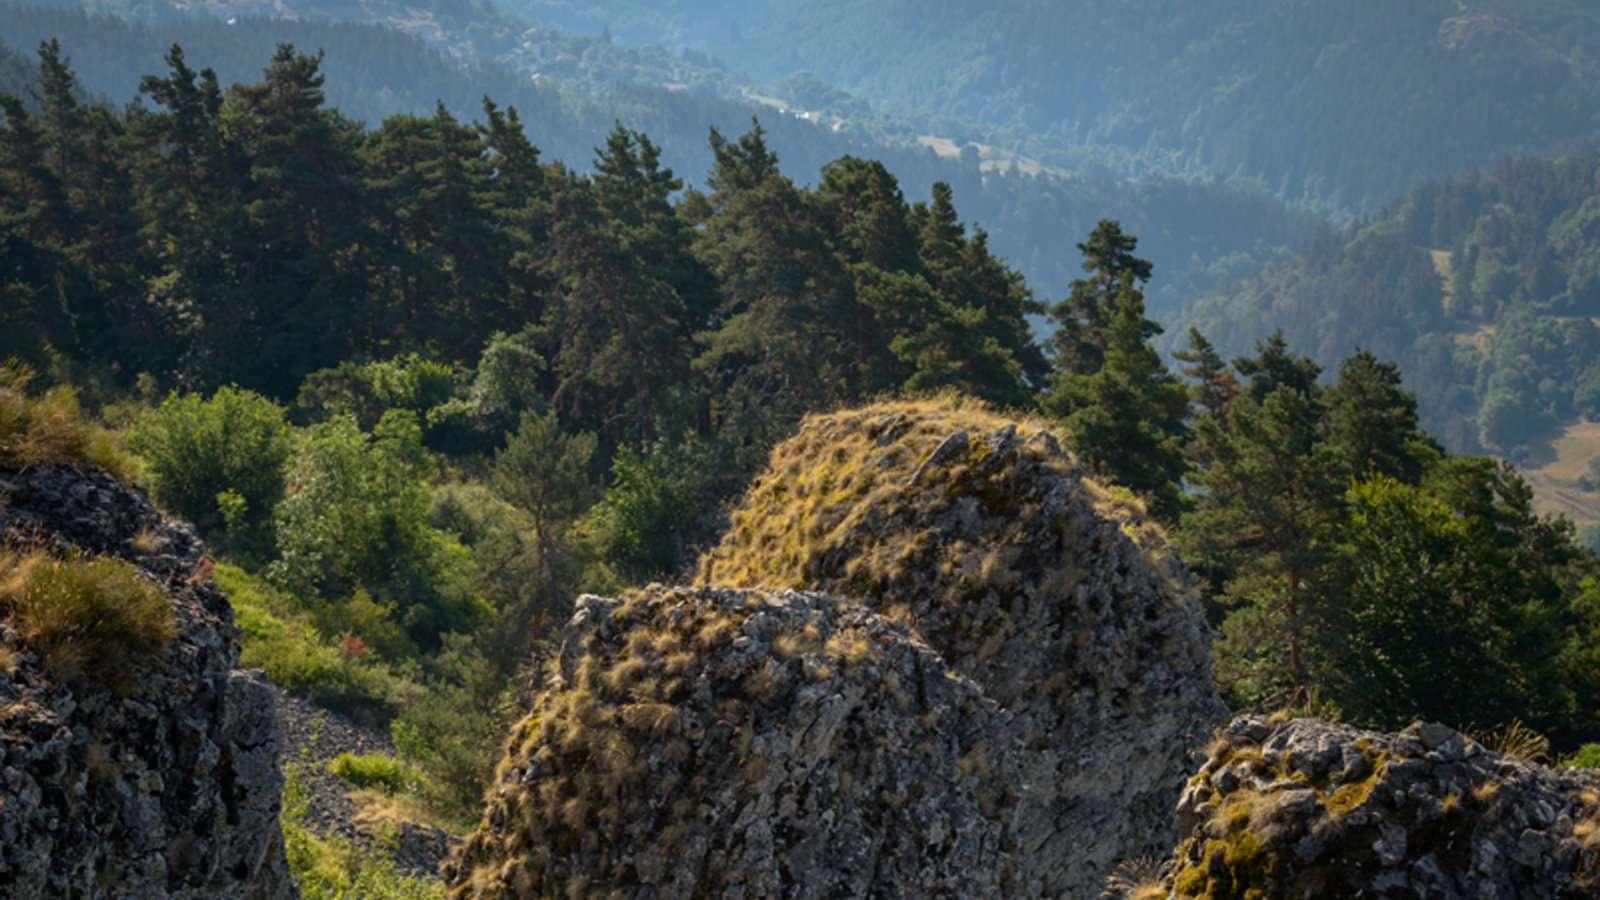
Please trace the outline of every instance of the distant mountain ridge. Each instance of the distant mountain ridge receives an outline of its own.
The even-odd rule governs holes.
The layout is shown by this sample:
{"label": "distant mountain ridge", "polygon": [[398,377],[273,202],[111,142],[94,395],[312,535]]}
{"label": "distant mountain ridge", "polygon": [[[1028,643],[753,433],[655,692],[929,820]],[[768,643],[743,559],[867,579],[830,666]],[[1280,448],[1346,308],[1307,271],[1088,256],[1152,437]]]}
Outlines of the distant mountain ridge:
{"label": "distant mountain ridge", "polygon": [[1085,0],[1068,4],[1038,0],[911,2],[907,0],[812,0],[792,14],[715,50],[766,80],[803,68],[885,106],[973,120],[1016,142],[1037,134],[1055,147],[1056,163],[1075,167],[1094,159],[1127,176],[1160,169],[1250,180],[1288,201],[1334,212],[1369,212],[1425,177],[1437,177],[1508,154],[1545,153],[1595,134],[1600,117],[1600,9],[1570,0],[1278,0],[1231,0],[1202,4],[1163,0]]}

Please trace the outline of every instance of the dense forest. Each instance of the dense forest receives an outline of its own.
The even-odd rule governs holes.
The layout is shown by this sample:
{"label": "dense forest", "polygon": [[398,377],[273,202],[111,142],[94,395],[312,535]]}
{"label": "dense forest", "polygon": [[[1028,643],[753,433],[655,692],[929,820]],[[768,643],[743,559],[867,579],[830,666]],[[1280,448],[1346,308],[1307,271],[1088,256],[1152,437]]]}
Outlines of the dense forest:
{"label": "dense forest", "polygon": [[[366,127],[329,103],[321,55],[279,45],[257,77],[230,85],[175,44],[137,84],[140,101],[117,108],[88,98],[59,44],[44,44],[25,94],[0,93],[0,371],[0,465],[28,461],[27,422],[84,409],[122,434],[129,462],[162,505],[202,529],[244,634],[244,664],[316,702],[390,729],[400,756],[395,785],[434,820],[461,831],[474,819],[506,726],[528,708],[536,665],[575,596],[673,578],[720,530],[722,511],[805,414],[886,395],[956,391],[1050,423],[1150,528],[1163,528],[1204,577],[1203,602],[1216,629],[1219,689],[1238,707],[1308,711],[1392,729],[1418,717],[1484,730],[1526,721],[1565,754],[1599,740],[1600,563],[1563,520],[1534,514],[1529,486],[1508,464],[1449,452],[1423,428],[1418,401],[1384,353],[1351,352],[1329,372],[1294,348],[1326,349],[1314,334],[1253,340],[1225,329],[1231,362],[1198,331],[1188,333],[1174,373],[1157,353],[1146,293],[1157,267],[1128,222],[1097,221],[1060,263],[1078,274],[1050,303],[956,210],[962,189],[940,182],[914,203],[886,164],[846,154],[824,164],[813,186],[786,175],[764,129],[709,133],[704,188],[687,186],[648,133],[614,123],[580,163],[550,160],[535,144],[544,124],[505,98],[480,99],[469,121],[442,104]],[[1508,166],[1492,179],[1431,186],[1394,212],[1402,235],[1451,248],[1469,284],[1447,304],[1427,253],[1435,307],[1491,315],[1542,302],[1587,317],[1588,280],[1566,252],[1494,254],[1552,231],[1528,217],[1594,180],[1595,162]],[[334,897],[355,876],[291,828],[291,857],[310,897]],[[1586,234],[1575,209],[1555,236]],[[1051,335],[1037,342],[1029,320],[1044,317]]]}
{"label": "dense forest", "polygon": [[1455,450],[1489,448],[1516,460],[1526,457],[1529,444],[1560,422],[1600,418],[1600,235],[1595,226],[1600,156],[1588,155],[1546,161],[1525,160],[1425,185],[1343,232],[1323,231],[1296,256],[1197,301],[1175,318],[1175,328],[1197,327],[1227,353],[1246,350],[1265,328],[1278,328],[1318,360],[1335,361],[1360,346],[1401,362],[1420,394],[1425,421]]}
{"label": "dense forest", "polygon": [[930,114],[932,133],[1015,147],[1069,169],[1100,163],[1129,176],[1151,171],[1200,172],[1218,179],[1245,178],[1291,202],[1339,213],[1370,211],[1425,177],[1441,176],[1510,153],[1547,151],[1593,134],[1600,83],[1600,13],[1575,0],[1433,0],[1400,4],[1378,0],[1236,0],[1202,5],[1171,0],[1096,0],[1066,4],[1046,0],[913,2],[905,0],[813,0],[790,13],[714,46],[714,52],[770,82],[804,69],[896,112]]}
{"label": "dense forest", "polygon": [[543,151],[582,170],[589,166],[590,152],[618,122],[649,134],[662,151],[664,163],[694,183],[715,162],[705,140],[708,126],[730,133],[742,132],[759,113],[769,143],[783,159],[787,175],[811,183],[826,163],[845,154],[882,160],[913,199],[930,199],[931,185],[942,180],[953,187],[969,217],[989,230],[994,250],[1017,266],[1043,295],[1062,295],[1075,274],[1074,254],[1061,236],[1086,233],[1101,216],[1116,217],[1145,236],[1146,246],[1164,260],[1150,296],[1153,309],[1168,310],[1226,277],[1240,277],[1293,248],[1313,231],[1315,219],[1257,193],[1167,177],[1123,183],[1109,178],[1038,177],[1016,172],[1001,176],[937,157],[931,151],[851,139],[759,106],[635,83],[570,90],[519,76],[509,67],[493,62],[459,62],[428,49],[419,39],[384,28],[343,23],[245,19],[230,25],[210,17],[191,17],[157,26],[138,26],[86,12],[0,3],[0,42],[30,56],[42,40],[58,39],[86,88],[118,104],[135,100],[140,76],[164,68],[163,56],[173,42],[185,46],[195,67],[214,67],[221,86],[254,80],[278,43],[323,50],[328,104],[373,127],[391,114],[431,115],[439,101],[463,120],[477,115],[484,95],[518,108]]}

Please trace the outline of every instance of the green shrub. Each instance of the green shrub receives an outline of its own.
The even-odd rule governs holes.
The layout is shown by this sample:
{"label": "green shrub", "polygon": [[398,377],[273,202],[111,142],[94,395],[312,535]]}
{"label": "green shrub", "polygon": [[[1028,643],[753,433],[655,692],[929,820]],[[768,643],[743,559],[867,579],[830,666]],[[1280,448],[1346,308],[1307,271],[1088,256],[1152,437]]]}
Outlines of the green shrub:
{"label": "green shrub", "polygon": [[1581,746],[1574,755],[1562,761],[1562,765],[1572,768],[1595,769],[1600,768],[1600,743],[1588,743]]}
{"label": "green shrub", "polygon": [[337,639],[320,632],[303,603],[228,563],[217,564],[214,575],[218,585],[229,595],[241,636],[241,667],[262,669],[274,684],[310,699],[324,707],[362,719],[386,724],[398,712],[399,707],[421,690],[380,662],[369,658],[351,659]]}
{"label": "green shrub", "polygon": [[50,668],[63,680],[89,681],[109,687],[129,677],[135,666],[152,661],[178,633],[171,606],[159,587],[138,575],[133,566],[118,560],[77,556],[59,559],[38,554],[8,554],[0,558],[0,607],[14,617],[21,641],[39,650]]}
{"label": "green shrub", "polygon": [[358,754],[344,752],[328,763],[328,770],[354,787],[377,790],[388,795],[398,794],[418,784],[421,780],[419,774],[409,765],[391,756],[384,754]]}
{"label": "green shrub", "polygon": [[696,463],[704,461],[705,449],[693,444],[678,448],[660,444],[644,455],[624,446],[612,460],[613,482],[592,514],[592,529],[606,561],[638,580],[670,574],[678,568],[682,530],[697,516],[696,494],[699,472]]}
{"label": "green shrub", "polygon": [[455,589],[466,560],[466,549],[429,524],[429,481],[435,472],[434,460],[423,447],[415,414],[391,409],[368,436],[351,417],[340,416],[307,429],[290,477],[291,492],[278,507],[274,524],[279,557],[267,570],[275,582],[297,596],[354,597],[363,589],[379,607],[390,610],[411,641],[426,650],[436,646],[442,633],[470,631],[474,623],[489,612],[478,600]]}
{"label": "green shrub", "polygon": [[267,398],[246,390],[223,386],[208,400],[197,394],[171,395],[160,407],[138,418],[129,435],[130,445],[145,458],[155,499],[205,530],[214,531],[226,525],[229,539],[253,544],[266,537],[263,527],[284,493],[286,472],[291,450],[290,434],[283,409]]}
{"label": "green shrub", "polygon": [[0,467],[15,468],[46,462],[87,462],[99,465],[121,480],[130,482],[136,471],[135,460],[120,447],[114,435],[86,420],[79,406],[75,389],[65,386],[53,388],[37,396],[30,395],[28,388],[34,372],[22,363],[9,361],[0,364]]}

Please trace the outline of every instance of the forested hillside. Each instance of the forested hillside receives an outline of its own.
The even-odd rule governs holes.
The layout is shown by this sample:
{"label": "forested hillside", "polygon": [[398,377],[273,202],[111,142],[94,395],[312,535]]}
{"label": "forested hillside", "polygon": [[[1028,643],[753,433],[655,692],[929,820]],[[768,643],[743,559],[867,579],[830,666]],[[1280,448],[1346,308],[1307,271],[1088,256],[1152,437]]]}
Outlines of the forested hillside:
{"label": "forested hillside", "polygon": [[[971,139],[1028,148],[1033,155],[1073,168],[1096,159],[1127,175],[1159,170],[1248,178],[1287,200],[1334,212],[1369,212],[1425,177],[1449,174],[1504,154],[1548,151],[1594,133],[1600,102],[1600,10],[1574,0],[1289,0],[1231,0],[1202,4],[1164,0],[1086,0],[1082,2],[947,0],[813,0],[791,14],[716,47],[719,53],[763,79],[776,80],[803,68],[892,109],[916,110],[987,125],[987,134]],[[955,120],[941,134],[961,129]]]}
{"label": "forested hillside", "polygon": [[1402,362],[1420,392],[1425,419],[1455,448],[1490,447],[1513,455],[1556,422],[1600,418],[1600,250],[1600,232],[1595,227],[1600,156],[1590,156],[1502,164],[1489,171],[1426,184],[1373,217],[1338,233],[1323,231],[1296,256],[1203,298],[1174,319],[1175,331],[1197,326],[1226,353],[1246,351],[1265,329],[1282,328],[1291,341],[1321,360],[1335,360],[1361,346]]}
{"label": "forested hillside", "polygon": [[78,11],[0,3],[0,42],[31,55],[41,40],[58,39],[86,87],[120,104],[134,99],[140,76],[164,69],[163,55],[174,42],[183,45],[193,68],[214,67],[221,85],[254,80],[278,43],[288,42],[309,52],[322,48],[328,103],[373,128],[393,113],[432,115],[438,101],[465,122],[478,116],[483,95],[518,108],[532,140],[548,155],[582,170],[615,122],[648,133],[663,151],[663,161],[691,183],[699,183],[714,163],[705,139],[709,126],[737,134],[759,113],[768,141],[782,159],[785,173],[805,183],[816,180],[824,164],[845,154],[882,159],[913,199],[927,199],[934,181],[950,183],[969,217],[989,231],[994,249],[1023,271],[1041,296],[1063,295],[1076,269],[1067,235],[1086,233],[1101,216],[1115,216],[1146,236],[1146,246],[1163,261],[1152,291],[1152,307],[1166,311],[1225,276],[1241,276],[1288,250],[1311,233],[1314,220],[1260,194],[1159,177],[1127,184],[1106,178],[1045,178],[1016,173],[1000,176],[936,157],[925,149],[856,141],[761,107],[656,87],[619,84],[603,91],[567,90],[521,77],[496,62],[462,63],[430,51],[419,39],[380,27],[246,18],[232,25],[200,16],[144,28]]}

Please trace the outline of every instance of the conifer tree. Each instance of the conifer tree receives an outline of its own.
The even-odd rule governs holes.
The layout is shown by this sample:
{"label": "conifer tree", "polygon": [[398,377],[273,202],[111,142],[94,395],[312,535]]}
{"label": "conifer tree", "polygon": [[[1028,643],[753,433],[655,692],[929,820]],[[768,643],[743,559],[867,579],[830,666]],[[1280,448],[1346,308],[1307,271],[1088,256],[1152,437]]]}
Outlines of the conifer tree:
{"label": "conifer tree", "polygon": [[1099,474],[1150,499],[1156,515],[1173,522],[1186,505],[1180,486],[1187,466],[1184,448],[1189,395],[1180,381],[1170,373],[1149,342],[1161,328],[1146,317],[1141,285],[1151,274],[1151,264],[1132,255],[1138,239],[1123,233],[1115,222],[1103,222],[1079,248],[1086,254],[1084,268],[1091,276],[1076,282],[1071,297],[1057,305],[1052,313],[1061,330],[1053,337],[1058,367],[1044,402],[1045,411],[1063,423],[1071,444]]}

